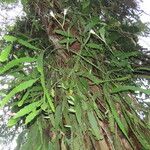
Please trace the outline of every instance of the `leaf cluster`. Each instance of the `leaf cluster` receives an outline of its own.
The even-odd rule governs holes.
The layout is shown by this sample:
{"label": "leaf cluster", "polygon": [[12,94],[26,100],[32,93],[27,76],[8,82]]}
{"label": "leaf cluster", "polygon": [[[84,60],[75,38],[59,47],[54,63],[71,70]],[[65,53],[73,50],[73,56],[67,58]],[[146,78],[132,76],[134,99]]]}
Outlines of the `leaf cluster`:
{"label": "leaf cluster", "polygon": [[[149,140],[150,130],[149,121],[140,117],[138,113],[146,110],[145,107],[149,107],[144,103],[140,105],[137,99],[133,96],[135,91],[142,92],[149,96],[150,90],[142,88],[135,84],[137,70],[142,70],[149,71],[146,65],[143,69],[143,63],[138,63],[138,68],[136,62],[143,55],[137,42],[137,37],[141,28],[129,18],[127,16],[131,17],[133,13],[129,12],[135,9],[136,5],[134,1],[130,1],[131,6],[125,1],[115,1],[108,5],[103,1],[92,1],[88,0],[78,1],[67,0],[64,4],[60,1],[44,1],[40,2],[35,0],[30,2],[25,6],[30,8],[31,16],[35,15],[34,20],[28,22],[29,24],[28,29],[23,31],[22,36],[19,32],[22,28],[17,29],[18,34],[5,36],[6,46],[1,52],[0,56],[1,66],[0,73],[2,76],[11,75],[15,78],[12,88],[0,102],[0,107],[6,106],[11,99],[12,110],[16,114],[9,120],[8,125],[11,126],[16,125],[19,121],[26,125],[28,129],[28,139],[24,141],[18,141],[18,149],[28,149],[31,143],[31,149],[62,149],[102,149],[106,148],[115,149],[127,149],[128,146],[131,149],[149,149],[150,145]],[[44,12],[52,6],[56,12],[53,17]],[[58,11],[63,11],[63,6],[70,6],[67,16]],[[35,26],[35,21],[40,18],[39,25],[33,30]],[[119,3],[118,11],[114,6]],[[39,37],[38,32],[44,33]],[[98,8],[101,12],[99,16]],[[117,12],[122,11],[120,15]],[[22,25],[25,25],[23,21]]]}

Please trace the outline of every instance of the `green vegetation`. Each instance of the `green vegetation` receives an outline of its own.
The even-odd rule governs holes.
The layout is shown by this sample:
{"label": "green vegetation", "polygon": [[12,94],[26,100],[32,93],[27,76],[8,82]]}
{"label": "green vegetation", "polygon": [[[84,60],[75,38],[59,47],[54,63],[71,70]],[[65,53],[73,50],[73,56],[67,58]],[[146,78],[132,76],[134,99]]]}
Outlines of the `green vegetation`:
{"label": "green vegetation", "polygon": [[[21,0],[27,16],[21,20],[18,20],[15,26],[8,34],[3,37],[2,44],[2,49],[0,55],[0,74],[2,77],[9,76],[13,76],[14,80],[9,85],[9,89],[6,94],[0,102],[0,107],[9,106],[13,114],[8,123],[9,127],[15,126],[17,128],[21,126],[25,128],[18,137],[16,150],[110,150],[127,150],[131,149],[140,150],[150,150],[150,140],[149,103],[139,101],[135,96],[135,92],[145,93],[148,97],[150,93],[150,89],[143,89],[135,81],[146,79],[149,81],[150,70],[148,66],[150,65],[150,56],[145,54],[138,43],[138,36],[148,31],[146,27],[140,20],[138,13],[138,4],[133,0],[116,0],[112,1],[106,0],[84,0],[80,1],[72,0],[45,0],[41,1],[37,0]],[[143,116],[139,115],[142,111]]]}

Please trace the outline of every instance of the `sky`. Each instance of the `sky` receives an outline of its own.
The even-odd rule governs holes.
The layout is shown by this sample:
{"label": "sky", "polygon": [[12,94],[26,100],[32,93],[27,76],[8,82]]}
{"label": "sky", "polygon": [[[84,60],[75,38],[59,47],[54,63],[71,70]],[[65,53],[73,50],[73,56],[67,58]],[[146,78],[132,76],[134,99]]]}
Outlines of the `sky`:
{"label": "sky", "polygon": [[[149,22],[150,22],[150,0],[141,0],[143,1],[140,5],[140,7],[145,13],[142,14],[141,17],[142,22],[146,22],[144,23]],[[140,45],[141,45],[146,48],[150,49],[150,34],[149,37],[139,37],[139,41]]]}
{"label": "sky", "polygon": [[8,25],[12,25],[14,24],[17,17],[21,18],[20,17],[25,15],[26,14],[22,11],[23,9],[23,5],[22,7],[21,2],[17,2],[19,3],[14,7],[13,8],[11,4],[7,6],[10,8],[9,11],[3,8],[5,7],[1,6],[0,7],[0,28],[2,31],[2,32],[0,31],[0,37],[5,34],[6,29],[7,31],[7,27]]}
{"label": "sky", "polygon": [[[146,14],[144,14],[141,16],[141,18],[143,22],[147,22],[150,21],[150,0],[142,0],[144,2],[140,4],[141,9],[144,10],[144,11]],[[147,14],[147,15],[146,15]],[[149,15],[148,14],[149,14]]]}

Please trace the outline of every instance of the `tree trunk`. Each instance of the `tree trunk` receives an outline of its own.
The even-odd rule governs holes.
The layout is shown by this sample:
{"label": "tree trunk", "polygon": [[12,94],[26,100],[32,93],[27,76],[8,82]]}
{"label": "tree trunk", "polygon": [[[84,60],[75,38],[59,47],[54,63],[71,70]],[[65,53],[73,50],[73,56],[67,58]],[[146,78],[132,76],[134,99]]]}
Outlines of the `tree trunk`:
{"label": "tree trunk", "polygon": [[[132,43],[133,49],[135,49],[131,40],[125,33],[122,23],[124,18],[117,20],[120,16],[117,18],[112,18],[112,15],[109,15],[109,10],[113,5],[109,8],[105,7],[102,1],[73,1],[69,0],[65,2],[60,0],[46,0],[42,1],[36,0],[29,0],[27,7],[29,11],[29,15],[34,16],[36,20],[40,19],[41,35],[38,35],[38,31],[33,28],[32,34],[32,38],[38,38],[36,35],[40,36],[43,41],[40,46],[43,47],[43,51],[36,53],[37,57],[42,52],[44,52],[44,60],[43,58],[45,83],[54,105],[55,111],[50,108],[46,111],[42,111],[37,120],[30,124],[28,130],[28,134],[29,140],[24,143],[21,149],[44,150],[50,149],[55,150],[129,150],[140,150],[144,148],[148,150],[150,143],[147,137],[150,135],[149,129],[137,113],[136,104],[139,106],[138,101],[132,97],[132,89],[120,90],[127,83],[133,82],[132,75],[132,71],[130,61],[125,62],[129,57],[126,54],[125,47],[121,46],[125,43],[120,40],[128,40]],[[118,9],[122,11],[122,16],[125,17],[127,12],[124,12],[125,7],[121,8],[121,4]],[[47,41],[47,46],[44,45],[44,41]],[[121,56],[116,54],[123,52]],[[112,34],[120,37],[119,39]],[[119,57],[123,60],[118,61]],[[25,146],[31,144],[31,147]],[[104,17],[101,15],[105,13]],[[99,17],[99,11],[101,16]],[[122,32],[121,34],[117,32]],[[121,64],[124,61],[125,63]]]}

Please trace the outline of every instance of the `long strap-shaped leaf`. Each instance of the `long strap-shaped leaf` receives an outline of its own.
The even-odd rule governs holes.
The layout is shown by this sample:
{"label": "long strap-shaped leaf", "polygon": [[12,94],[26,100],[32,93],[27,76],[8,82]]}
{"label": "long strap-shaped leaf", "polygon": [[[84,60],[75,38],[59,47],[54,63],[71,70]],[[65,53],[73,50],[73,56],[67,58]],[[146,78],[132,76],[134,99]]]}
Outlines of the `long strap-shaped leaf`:
{"label": "long strap-shaped leaf", "polygon": [[[139,129],[136,123],[135,123],[133,118],[132,118],[130,113],[129,112],[125,112],[123,113],[127,115],[124,115],[124,116],[128,123],[133,133],[139,141],[143,147],[143,149],[147,150],[150,148],[149,139],[147,142],[146,137],[146,135],[139,132]],[[143,132],[144,134],[144,129]]]}
{"label": "long strap-shaped leaf", "polygon": [[11,44],[7,46],[2,50],[2,51],[0,55],[0,62],[4,62],[7,61],[10,53],[13,45]]}
{"label": "long strap-shaped leaf", "polygon": [[123,77],[111,79],[106,80],[102,80],[98,78],[89,72],[87,73],[81,72],[80,71],[79,76],[82,76],[89,79],[90,80],[95,84],[98,84],[96,85],[101,84],[106,82],[119,81],[124,81],[129,79],[132,77],[130,75]]}
{"label": "long strap-shaped leaf", "polygon": [[7,103],[11,98],[12,97],[17,93],[22,91],[32,86],[37,80],[38,79],[31,79],[33,80],[26,81],[20,84],[16,87],[7,95],[6,96],[6,97],[1,100],[3,101],[0,101],[0,108],[4,106],[6,103],[7,105]]}
{"label": "long strap-shaped leaf", "polygon": [[22,45],[30,49],[35,50],[40,50],[40,49],[32,45],[28,42],[24,40],[20,39],[19,38],[17,42]]}
{"label": "long strap-shaped leaf", "polygon": [[103,137],[100,133],[100,132],[96,118],[93,112],[92,111],[88,111],[87,115],[89,120],[90,126],[91,124],[91,129],[93,133],[93,135],[98,139],[96,140],[100,140],[101,139],[102,141]]}
{"label": "long strap-shaped leaf", "polygon": [[147,89],[143,89],[139,87],[133,86],[118,86],[118,87],[113,89],[112,92],[113,93],[118,93],[119,92],[130,91],[128,90],[133,91],[137,91],[142,92],[148,95],[150,94],[150,89],[146,90]]}
{"label": "long strap-shaped leaf", "polygon": [[11,43],[16,42],[32,50],[40,50],[40,49],[31,44],[26,40],[20,39],[22,38],[17,38],[11,35],[5,35],[4,38],[5,40],[11,42]]}
{"label": "long strap-shaped leaf", "polygon": [[114,105],[111,101],[111,98],[107,88],[107,84],[104,84],[104,88],[103,89],[105,97],[110,108],[116,122],[118,126],[127,139],[130,144],[131,144],[131,145],[133,149],[133,146],[130,140],[124,125],[123,124],[119,117],[116,109]]}
{"label": "long strap-shaped leaf", "polygon": [[37,110],[35,109],[41,105],[41,101],[36,101],[38,102],[34,102],[26,106],[19,110],[13,118],[15,119],[23,116],[30,113],[31,112],[32,112]]}
{"label": "long strap-shaped leaf", "polygon": [[4,40],[12,43],[17,41],[17,38],[11,35],[5,35],[3,38]]}
{"label": "long strap-shaped leaf", "polygon": [[49,94],[45,84],[45,79],[43,69],[43,57],[44,53],[41,53],[38,58],[37,61],[37,68],[41,75],[40,80],[41,78],[41,83],[44,91],[44,95],[45,95],[52,110],[54,113],[55,109],[54,104],[53,104],[51,96]]}
{"label": "long strap-shaped leaf", "polygon": [[[27,116],[25,120],[25,124],[28,124],[29,123],[39,114],[40,110],[35,110],[33,111]],[[37,106],[38,106],[38,105],[37,104]],[[35,109],[35,108],[34,107],[34,109]]]}
{"label": "long strap-shaped leaf", "polygon": [[27,57],[21,57],[23,58],[16,59],[11,61],[4,66],[2,67],[0,67],[0,74],[2,74],[9,70],[10,69],[14,67],[19,65],[21,63],[30,62],[34,62],[37,60],[35,58]]}

